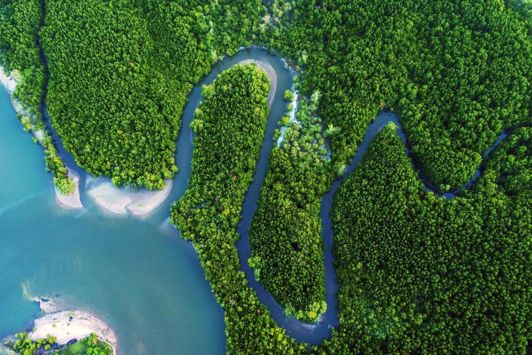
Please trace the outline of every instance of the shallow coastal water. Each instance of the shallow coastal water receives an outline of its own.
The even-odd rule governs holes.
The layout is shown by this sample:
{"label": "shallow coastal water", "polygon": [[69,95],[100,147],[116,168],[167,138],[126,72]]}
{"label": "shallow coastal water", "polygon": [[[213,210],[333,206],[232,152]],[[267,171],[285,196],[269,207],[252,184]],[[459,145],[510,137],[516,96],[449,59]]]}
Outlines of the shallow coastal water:
{"label": "shallow coastal water", "polygon": [[208,354],[224,353],[225,343],[223,313],[205,279],[196,254],[191,245],[180,238],[176,230],[161,228],[159,218],[142,220],[112,216],[103,216],[89,210],[71,211],[60,208],[56,203],[50,175],[44,171],[42,149],[31,140],[31,135],[22,130],[5,89],[0,86],[0,203],[0,337],[29,328],[34,318],[39,315],[39,308],[28,298],[43,295],[56,295],[73,307],[93,313],[110,325],[116,332],[120,352],[126,354],[178,354],[185,353]]}

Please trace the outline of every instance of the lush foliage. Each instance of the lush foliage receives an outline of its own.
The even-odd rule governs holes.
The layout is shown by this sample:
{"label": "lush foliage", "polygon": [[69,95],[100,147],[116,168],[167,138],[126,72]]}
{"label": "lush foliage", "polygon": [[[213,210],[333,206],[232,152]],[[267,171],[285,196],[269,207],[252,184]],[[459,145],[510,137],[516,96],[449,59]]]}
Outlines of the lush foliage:
{"label": "lush foliage", "polygon": [[14,351],[18,354],[27,355],[46,353],[62,355],[112,355],[113,351],[112,347],[104,342],[98,339],[96,335],[92,334],[86,338],[65,347],[57,346],[55,337],[49,336],[47,338],[39,339],[35,341],[30,338],[26,332],[21,333],[16,333],[14,341],[8,340],[6,342],[6,346]]}
{"label": "lush foliage", "polygon": [[[110,175],[115,183],[161,188],[164,179],[175,175],[174,143],[187,93],[221,55],[234,53],[238,47],[257,42],[283,54],[301,70],[301,92],[310,98],[302,101],[297,122],[286,121],[282,145],[272,150],[268,172],[251,232],[252,264],[261,281],[289,312],[304,320],[313,320],[324,310],[322,250],[318,204],[336,174],[341,173],[362,139],[368,123],[385,107],[399,113],[410,141],[412,157],[442,192],[457,188],[467,181],[481,160],[481,156],[502,130],[530,123],[532,41],[529,1],[272,0],[266,9],[259,0],[202,2],[198,1],[52,0],[39,9],[35,0],[0,0],[0,60],[23,78],[17,96],[31,109],[37,103],[43,84],[43,70],[36,49],[39,23],[45,20],[42,36],[51,74],[48,101],[54,125],[80,165],[93,174]],[[315,351],[345,353],[370,352],[453,352],[458,353],[525,352],[530,332],[529,249],[530,237],[530,131],[515,130],[489,161],[485,174],[470,193],[448,202],[424,191],[393,130],[385,130],[372,146],[364,163],[354,172],[338,195],[334,211],[336,267],[341,286],[339,293],[340,325],[331,339]],[[237,67],[217,79],[231,89],[215,84],[205,90],[205,99],[193,123],[196,132],[192,182],[184,198],[173,208],[172,219],[195,244],[207,277],[225,311],[229,351],[237,353],[291,353],[305,350],[275,325],[241,273],[235,244],[243,197],[252,177],[266,118],[264,74],[253,67]],[[66,175],[52,153],[50,169]]]}
{"label": "lush foliage", "polygon": [[[227,0],[206,4],[200,1],[173,2],[159,1],[101,1],[97,0],[77,1],[62,0],[46,2],[46,24],[42,33],[51,76],[47,101],[52,120],[67,149],[72,152],[78,163],[91,174],[111,176],[115,184],[143,185],[151,189],[163,188],[164,179],[172,178],[177,170],[174,159],[175,143],[180,123],[179,119],[188,93],[201,76],[207,73],[220,54],[236,51],[239,45],[249,43],[253,29],[257,27],[261,9],[260,1],[248,1],[244,7]],[[239,35],[234,35],[233,28],[239,28]]]}
{"label": "lush foliage", "polygon": [[264,93],[269,91],[269,83],[267,75],[255,65],[238,65],[219,75],[213,84],[204,86],[202,92],[203,101],[196,111],[191,126],[194,132],[193,176],[186,194],[176,206],[176,217],[181,230],[187,237],[198,236],[196,231],[202,228],[203,217],[220,215],[219,227],[226,230],[238,223],[244,195],[251,181],[263,138],[268,111],[268,107]]}
{"label": "lush foliage", "polygon": [[111,346],[99,340],[96,335],[93,334],[88,337],[69,346],[58,351],[57,352],[58,355],[113,355],[113,350]]}
{"label": "lush foliage", "polygon": [[195,132],[192,166],[193,174],[185,195],[172,209],[172,222],[178,226],[186,239],[192,240],[198,253],[207,278],[211,284],[218,300],[225,311],[227,342],[228,351],[235,353],[261,353],[268,350],[289,353],[296,344],[284,335],[284,330],[278,328],[269,316],[267,308],[260,303],[252,289],[248,285],[245,275],[240,269],[240,262],[235,244],[238,238],[236,228],[240,218],[245,194],[252,180],[264,135],[268,111],[267,98],[269,86],[266,74],[253,65],[238,65],[221,73],[213,84],[203,88],[203,102],[197,110],[192,125]]}
{"label": "lush foliage", "polygon": [[41,17],[39,2],[35,0],[24,0],[20,1],[6,0],[0,0],[0,61],[5,67],[19,82],[15,95],[27,110],[29,115],[40,117],[40,103],[42,90],[44,83],[44,65],[41,61],[37,44],[38,33]]}
{"label": "lush foliage", "polygon": [[337,164],[344,164],[352,156],[365,131],[366,126],[382,108],[390,108],[399,113],[410,140],[415,159],[421,163],[428,177],[443,191],[459,187],[469,178],[481,159],[481,155],[504,128],[520,125],[529,119],[532,46],[526,27],[515,11],[506,8],[501,1],[465,1],[319,0],[305,1],[277,0],[271,10],[276,24],[266,41],[271,48],[280,48],[303,67],[302,84],[307,94],[317,89],[323,94],[318,112],[327,124],[332,124],[341,130],[331,140],[333,158]]}
{"label": "lush foliage", "polygon": [[492,158],[485,173],[474,189],[463,197],[447,200],[424,190],[392,124],[375,138],[361,164],[338,191],[332,214],[335,230],[335,263],[340,285],[339,299],[341,325],[331,340],[326,342],[325,349],[336,352],[372,349],[379,352],[402,353],[524,353],[530,336],[531,296],[528,286],[531,275],[530,269],[531,213],[529,202],[531,197],[530,172],[530,129],[523,129],[503,144]]}
{"label": "lush foliage", "polygon": [[510,136],[503,142],[503,147],[495,152],[493,159],[490,160],[488,173],[496,173],[494,180],[496,184],[490,186],[496,190],[509,196],[522,196],[530,198],[527,194],[532,193],[532,147],[530,143],[532,140],[532,128],[528,127],[523,127],[510,132]]}
{"label": "lush foliage", "polygon": [[[314,321],[326,310],[324,280],[323,248],[319,215],[321,198],[325,193],[330,180],[327,173],[327,152],[322,132],[321,120],[314,115],[319,99],[317,92],[310,100],[301,102],[294,121],[288,121],[287,126],[280,129],[284,131],[277,148],[273,148],[270,156],[269,169],[264,182],[249,237],[252,254],[250,261],[256,276],[286,310],[288,314],[307,321]],[[291,99],[291,94],[285,93],[285,99]]]}
{"label": "lush foliage", "polygon": [[26,332],[24,332],[15,334],[15,340],[13,341],[8,340],[5,345],[18,354],[27,355],[32,355],[40,351],[44,350],[49,351],[57,340],[53,337],[49,337],[35,341],[30,338]]}

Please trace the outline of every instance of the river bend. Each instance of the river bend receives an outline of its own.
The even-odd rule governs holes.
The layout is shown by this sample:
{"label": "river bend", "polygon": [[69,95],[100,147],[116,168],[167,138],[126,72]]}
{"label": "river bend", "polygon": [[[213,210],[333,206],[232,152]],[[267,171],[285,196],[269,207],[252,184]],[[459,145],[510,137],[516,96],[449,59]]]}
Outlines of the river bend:
{"label": "river bend", "polygon": [[[397,133],[408,148],[407,137],[396,115],[390,112],[382,112],[368,127],[364,137],[349,165],[341,176],[336,179],[321,202],[320,216],[322,224],[322,235],[324,243],[325,282],[327,309],[319,321],[313,324],[307,324],[285,315],[282,308],[265,288],[255,279],[254,274],[247,261],[251,254],[249,243],[249,231],[254,213],[256,209],[261,187],[267,171],[270,152],[274,144],[273,137],[279,121],[287,111],[287,105],[283,98],[284,91],[293,87],[293,73],[281,58],[270,54],[264,49],[255,47],[240,50],[235,56],[225,58],[215,65],[211,71],[200,83],[195,86],[190,94],[182,116],[182,125],[177,142],[176,162],[180,170],[174,179],[171,193],[166,200],[148,219],[160,223],[167,223],[169,211],[172,203],[182,197],[187,187],[190,176],[193,148],[193,132],[190,126],[195,110],[200,103],[202,86],[213,82],[219,73],[245,60],[262,61],[272,66],[277,75],[277,89],[270,108],[265,136],[253,181],[246,194],[238,230],[241,237],[237,245],[241,266],[251,286],[255,291],[260,301],[269,308],[272,317],[280,327],[284,328],[292,338],[312,344],[317,344],[330,336],[332,329],[338,325],[338,313],[336,296],[338,288],[333,262],[332,246],[333,242],[333,230],[330,218],[330,213],[334,196],[346,177],[350,175],[358,165],[376,134],[391,121],[397,125]],[[78,166],[70,153],[65,150],[55,130],[51,125],[44,106],[45,96],[43,96],[43,112],[50,131],[60,154],[69,168],[80,174],[80,196],[85,207],[97,212],[97,209],[87,196],[87,174]],[[420,171],[419,175],[424,184],[426,190],[431,190],[443,198],[450,199],[456,197],[456,193],[439,194]],[[481,176],[481,164],[466,185],[461,190],[470,188]],[[508,134],[503,132],[485,154],[483,162]]]}

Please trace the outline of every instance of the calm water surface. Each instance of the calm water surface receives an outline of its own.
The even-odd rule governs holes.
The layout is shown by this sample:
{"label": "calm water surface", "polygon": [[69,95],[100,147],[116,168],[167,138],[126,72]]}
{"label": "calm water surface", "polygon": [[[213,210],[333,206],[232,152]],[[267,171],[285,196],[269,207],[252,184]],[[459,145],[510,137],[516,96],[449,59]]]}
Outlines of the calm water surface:
{"label": "calm water surface", "polygon": [[73,307],[91,312],[104,320],[115,330],[122,354],[211,354],[224,353],[225,343],[223,313],[205,279],[196,254],[191,245],[180,238],[177,231],[160,227],[160,218],[143,220],[102,215],[88,210],[71,212],[60,208],[56,205],[50,174],[45,172],[42,149],[32,141],[28,133],[23,132],[4,88],[0,87],[0,338],[31,327],[33,319],[39,315],[39,307],[24,296],[24,288],[33,296],[56,295]]}

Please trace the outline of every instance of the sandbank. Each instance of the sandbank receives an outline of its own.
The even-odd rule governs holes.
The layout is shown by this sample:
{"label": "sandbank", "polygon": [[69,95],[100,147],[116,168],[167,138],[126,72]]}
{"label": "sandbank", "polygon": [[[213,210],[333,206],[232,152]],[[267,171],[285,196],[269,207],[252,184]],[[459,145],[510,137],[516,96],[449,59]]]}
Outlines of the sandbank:
{"label": "sandbank", "polygon": [[34,135],[40,145],[44,144],[43,143],[44,138],[45,134],[43,130],[39,129],[40,130],[34,130]]}
{"label": "sandbank", "polygon": [[56,338],[56,342],[60,345],[64,345],[68,343],[72,340],[81,340],[93,334],[94,334],[102,341],[110,345],[113,349],[114,354],[116,354],[116,337],[112,329],[99,319],[88,313],[76,310],[72,311],[64,311],[48,314],[35,320],[33,329],[29,336],[33,341],[52,336]]}
{"label": "sandbank", "polygon": [[[21,284],[23,297],[29,301],[38,303],[41,310],[45,315],[35,320],[31,332],[28,332],[29,337],[34,341],[51,336],[56,337],[56,343],[61,346],[71,343],[72,340],[79,341],[93,334],[97,335],[97,338],[111,346],[114,354],[117,354],[117,344],[116,337],[113,330],[101,320],[89,313],[77,310],[69,310],[67,304],[61,299],[55,296],[42,296],[38,297],[32,295],[30,283],[26,281]],[[0,346],[0,355],[1,355],[3,350]]]}
{"label": "sandbank", "polygon": [[68,173],[69,178],[73,181],[75,185],[73,193],[69,195],[66,195],[60,192],[54,184],[54,189],[56,197],[56,200],[60,206],[69,209],[81,209],[84,207],[82,203],[80,198],[79,183],[79,175],[75,172],[70,169]]}
{"label": "sandbank", "polygon": [[0,66],[0,82],[6,89],[11,98],[12,105],[17,113],[24,116],[28,117],[32,116],[23,106],[19,101],[15,99],[14,94],[19,82],[19,73],[16,71],[10,75],[8,75],[4,67]]}
{"label": "sandbank", "polygon": [[6,89],[11,96],[15,90],[17,85],[17,81],[12,77],[7,74],[5,69],[1,66],[0,67],[0,82]]}
{"label": "sandbank", "polygon": [[86,187],[88,196],[100,207],[105,210],[112,213],[124,215],[131,215],[140,217],[150,214],[166,200],[170,193],[173,184],[173,180],[166,180],[164,188],[158,191],[150,191],[145,189],[120,188],[113,185],[110,179],[106,178],[87,178],[87,182]]}

